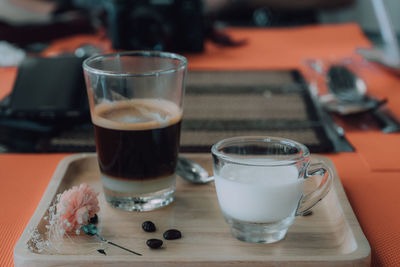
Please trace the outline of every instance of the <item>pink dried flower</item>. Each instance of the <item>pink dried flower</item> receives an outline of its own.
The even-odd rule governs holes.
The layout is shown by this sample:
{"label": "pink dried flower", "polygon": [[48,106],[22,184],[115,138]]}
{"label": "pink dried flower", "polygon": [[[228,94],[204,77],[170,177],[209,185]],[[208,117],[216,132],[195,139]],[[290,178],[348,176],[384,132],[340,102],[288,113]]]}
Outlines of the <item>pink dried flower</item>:
{"label": "pink dried flower", "polygon": [[57,211],[59,215],[59,224],[61,228],[68,232],[79,230],[82,225],[88,224],[89,220],[100,210],[98,201],[97,197],[98,195],[88,184],[84,183],[80,185],[72,187],[71,189],[64,191],[60,197],[59,202],[56,207]]}

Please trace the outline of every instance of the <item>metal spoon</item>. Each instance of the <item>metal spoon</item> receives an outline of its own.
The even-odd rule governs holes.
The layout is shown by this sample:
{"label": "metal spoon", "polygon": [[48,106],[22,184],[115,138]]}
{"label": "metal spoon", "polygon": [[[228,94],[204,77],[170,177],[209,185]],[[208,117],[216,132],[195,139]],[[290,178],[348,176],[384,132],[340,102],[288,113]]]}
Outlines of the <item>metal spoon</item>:
{"label": "metal spoon", "polygon": [[[327,75],[329,88],[336,98],[336,109],[335,111],[342,115],[346,115],[356,113],[368,111],[372,111],[372,115],[377,119],[382,128],[382,132],[387,133],[400,132],[400,122],[383,106],[384,102],[381,102],[371,97],[367,96],[366,91],[366,86],[363,80],[345,66],[338,65],[336,66],[332,66],[328,71]],[[329,105],[325,102],[325,106],[329,109]]]}
{"label": "metal spoon", "polygon": [[323,99],[321,99],[325,108],[331,111],[336,112],[341,115],[346,115],[363,112],[377,108],[380,104],[379,101],[366,95],[366,85],[364,81],[349,69],[345,66],[339,65],[332,65],[326,73],[328,87],[331,93],[331,95]]}
{"label": "metal spoon", "polygon": [[214,177],[210,177],[208,173],[203,167],[198,164],[187,158],[179,157],[178,161],[177,170],[177,174],[184,179],[190,182],[195,183],[203,184],[211,181],[215,178]]}

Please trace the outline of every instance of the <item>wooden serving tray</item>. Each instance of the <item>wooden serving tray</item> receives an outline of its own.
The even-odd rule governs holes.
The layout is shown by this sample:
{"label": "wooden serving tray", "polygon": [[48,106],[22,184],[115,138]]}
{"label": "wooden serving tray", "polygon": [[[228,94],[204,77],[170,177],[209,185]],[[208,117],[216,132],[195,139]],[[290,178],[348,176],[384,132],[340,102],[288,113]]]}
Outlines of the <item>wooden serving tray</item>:
{"label": "wooden serving tray", "polygon": [[[97,162],[95,154],[77,154],[64,159],[60,163],[38,207],[14,249],[14,262],[16,267],[23,266],[174,266],[285,266],[370,266],[370,248],[347,199],[332,162],[325,157],[317,155],[312,157],[312,161],[322,161],[330,165],[335,174],[333,186],[330,192],[313,210],[312,215],[296,218],[295,223],[291,226],[285,239],[275,244],[252,244],[239,241],[232,237],[220,211],[213,183],[202,185],[191,184],[178,177],[175,201],[169,206],[150,212],[125,212],[110,207],[103,197]],[[103,237],[107,239],[143,254],[143,256],[137,256],[111,246],[106,248],[107,256],[94,252],[89,255],[54,255],[32,252],[26,246],[31,237],[30,230],[43,222],[45,213],[56,194],[83,182],[90,184],[100,195],[99,228]],[[183,237],[178,240],[164,240],[163,249],[150,250],[145,243],[148,238],[162,238],[163,231],[174,228],[181,230]],[[206,167],[211,174],[211,154],[187,154],[186,156]],[[141,228],[141,223],[151,219],[157,227],[156,233],[146,233]],[[305,185],[315,187],[319,181],[311,180]]]}

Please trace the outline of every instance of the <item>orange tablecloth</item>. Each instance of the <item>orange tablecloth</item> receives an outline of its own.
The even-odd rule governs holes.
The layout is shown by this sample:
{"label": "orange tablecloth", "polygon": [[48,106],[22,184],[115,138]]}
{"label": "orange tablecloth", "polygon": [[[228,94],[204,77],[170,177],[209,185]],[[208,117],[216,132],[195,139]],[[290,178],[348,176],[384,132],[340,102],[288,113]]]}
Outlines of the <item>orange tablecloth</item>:
{"label": "orange tablecloth", "polygon": [[[372,266],[400,266],[400,214],[398,210],[400,206],[400,167],[398,153],[400,146],[400,134],[384,134],[376,130],[363,131],[351,129],[345,125],[347,139],[355,146],[356,152],[348,153],[328,154],[336,166],[348,197],[363,230],[372,248]],[[358,26],[353,24],[317,26],[287,29],[228,29],[233,38],[247,39],[248,44],[244,47],[230,48],[220,48],[207,43],[205,55],[187,55],[189,62],[189,68],[213,70],[230,69],[234,70],[249,69],[283,69],[294,68],[303,69],[302,59],[307,58],[317,58],[326,59],[352,56],[356,47],[369,47],[370,43],[364,36]],[[66,154],[40,155],[18,155],[2,154],[0,158],[0,206],[1,210],[0,225],[0,266],[11,266],[13,262],[12,249],[27,224],[43,194],[56,166]],[[377,67],[367,71],[364,76],[371,91],[377,96],[389,98],[389,107],[400,118],[400,78]],[[48,54],[67,48],[70,48],[89,41],[98,42],[97,37],[80,36],[61,40],[47,50]],[[10,91],[17,71],[13,68],[0,68],[0,97]]]}

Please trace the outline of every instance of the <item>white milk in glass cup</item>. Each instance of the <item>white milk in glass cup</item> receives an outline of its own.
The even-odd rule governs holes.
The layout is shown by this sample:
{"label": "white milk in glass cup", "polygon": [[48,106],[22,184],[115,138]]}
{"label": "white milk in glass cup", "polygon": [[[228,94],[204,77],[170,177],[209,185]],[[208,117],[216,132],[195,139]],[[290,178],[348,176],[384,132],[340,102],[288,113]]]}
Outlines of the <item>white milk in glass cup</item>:
{"label": "white milk in glass cup", "polygon": [[[304,214],[328,193],[332,182],[332,176],[328,166],[321,163],[310,164],[309,151],[304,145],[288,139],[269,137],[248,137],[236,137],[223,140],[219,142],[212,147],[214,177],[216,190],[220,207],[223,215],[230,227],[232,235],[240,240],[253,243],[269,243],[276,242],[284,238],[288,229],[294,221],[296,215]],[[315,175],[323,176],[322,182],[316,190],[308,194],[304,194],[304,180]]]}

